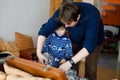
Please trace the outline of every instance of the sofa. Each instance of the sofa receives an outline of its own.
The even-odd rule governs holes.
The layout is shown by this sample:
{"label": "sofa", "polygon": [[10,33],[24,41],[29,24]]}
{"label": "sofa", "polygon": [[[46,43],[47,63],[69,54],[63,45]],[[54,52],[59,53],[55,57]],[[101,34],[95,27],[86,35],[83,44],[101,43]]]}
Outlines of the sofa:
{"label": "sofa", "polygon": [[34,47],[32,37],[28,35],[20,33],[21,32],[15,32],[15,41],[6,41],[1,38],[0,39],[0,52],[8,51],[12,53],[17,57],[20,57],[20,52],[24,50],[31,49],[35,48]]}
{"label": "sofa", "polygon": [[[19,32],[15,32],[15,41],[4,41],[1,37],[0,40],[0,52],[2,52],[7,51],[11,53],[16,57],[22,57],[21,54],[21,52],[24,53],[24,51],[28,53],[26,54],[28,55],[32,55],[30,54],[32,53],[27,51],[31,51],[30,49],[35,49],[33,45],[33,41],[31,36],[24,34],[23,34]],[[9,74],[9,76],[7,71],[6,73],[6,68],[3,69],[5,69],[4,73],[3,71],[0,71],[0,80],[29,80],[27,79],[32,80],[42,80],[44,79],[40,77],[36,77],[32,76],[32,77],[21,75],[23,76],[19,75],[21,76],[15,74],[13,75]],[[84,73],[85,69],[84,64],[85,66],[85,59],[83,59],[82,63],[81,61],[80,70],[80,74],[79,72],[80,76],[80,77],[84,77]],[[19,71],[17,72],[21,71],[20,72],[22,71],[18,69],[16,72]],[[25,73],[27,72],[23,72],[21,73]],[[15,70],[18,68],[14,69]],[[46,80],[45,78],[44,80]],[[30,78],[32,79],[29,79]]]}
{"label": "sofa", "polygon": [[[1,38],[0,39],[0,54],[2,52],[6,52],[6,51],[11,53],[16,57],[20,57],[21,51],[24,51],[22,52],[29,50],[30,52],[30,49],[34,49],[32,37],[28,35],[20,33],[21,32],[15,32],[15,41],[6,41]],[[8,70],[6,73],[6,68],[5,66],[4,68],[2,64],[0,64],[0,80],[29,80],[27,79],[32,80],[43,80],[43,79],[35,77],[34,76],[30,77],[27,75],[25,76],[21,75],[23,76],[19,75],[21,76],[15,75],[13,75],[9,74],[8,76]],[[18,71],[16,67],[16,69],[11,68],[13,69],[9,68],[13,71],[14,69],[16,72],[25,73],[27,73],[23,71],[23,72],[20,70],[18,68]],[[1,66],[2,65],[2,68]],[[29,79],[30,78],[32,79]]]}
{"label": "sofa", "polygon": [[12,53],[17,57],[19,57],[20,54],[17,48],[16,43],[15,41],[7,41],[9,42],[2,40],[4,39],[0,38],[0,52],[3,52],[8,51]]}
{"label": "sofa", "polygon": [[6,64],[4,64],[4,67],[5,71],[3,72],[4,71],[0,71],[0,80],[52,80],[50,79],[39,77],[34,76],[29,73],[26,72],[14,67],[10,66]]}

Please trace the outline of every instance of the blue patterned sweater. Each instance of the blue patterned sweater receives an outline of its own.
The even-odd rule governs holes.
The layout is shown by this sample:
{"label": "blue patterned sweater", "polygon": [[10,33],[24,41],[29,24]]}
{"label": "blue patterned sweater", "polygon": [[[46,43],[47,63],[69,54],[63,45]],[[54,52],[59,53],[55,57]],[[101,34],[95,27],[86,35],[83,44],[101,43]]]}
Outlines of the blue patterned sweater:
{"label": "blue patterned sweater", "polygon": [[61,60],[62,58],[63,60],[63,58],[67,60],[70,59],[73,54],[72,52],[72,48],[71,41],[66,35],[65,33],[63,36],[59,36],[55,33],[57,32],[55,32],[53,33],[47,37],[45,44],[44,44],[42,52],[45,53],[43,52],[48,52],[50,54],[54,57]]}

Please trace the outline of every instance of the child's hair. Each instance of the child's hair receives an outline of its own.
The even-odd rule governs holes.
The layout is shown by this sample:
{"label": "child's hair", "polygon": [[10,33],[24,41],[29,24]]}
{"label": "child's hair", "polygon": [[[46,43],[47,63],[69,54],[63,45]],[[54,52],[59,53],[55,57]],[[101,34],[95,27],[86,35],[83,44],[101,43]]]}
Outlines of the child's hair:
{"label": "child's hair", "polygon": [[61,28],[65,28],[65,33],[69,39],[69,32],[66,30],[65,25],[61,25],[63,26],[60,26],[56,29]]}
{"label": "child's hair", "polygon": [[57,29],[60,28],[65,28],[65,25],[62,25],[57,28]]}
{"label": "child's hair", "polygon": [[69,36],[70,38],[69,33],[66,29],[65,33],[69,39]]}

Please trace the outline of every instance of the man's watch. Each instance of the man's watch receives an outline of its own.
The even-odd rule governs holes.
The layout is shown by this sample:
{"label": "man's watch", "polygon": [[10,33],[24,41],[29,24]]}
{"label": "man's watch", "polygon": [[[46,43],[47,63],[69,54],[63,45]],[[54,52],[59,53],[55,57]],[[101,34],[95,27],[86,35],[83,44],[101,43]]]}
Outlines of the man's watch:
{"label": "man's watch", "polygon": [[68,60],[72,66],[75,64],[73,60],[71,59]]}

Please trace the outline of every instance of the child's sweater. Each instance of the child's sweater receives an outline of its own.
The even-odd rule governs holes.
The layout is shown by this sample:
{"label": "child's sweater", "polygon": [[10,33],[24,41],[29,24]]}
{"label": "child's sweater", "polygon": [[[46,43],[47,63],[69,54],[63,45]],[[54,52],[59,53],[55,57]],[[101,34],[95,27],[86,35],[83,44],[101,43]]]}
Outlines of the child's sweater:
{"label": "child's sweater", "polygon": [[48,35],[48,38],[46,40],[46,41],[43,48],[42,53],[47,52],[53,56],[53,57],[57,59],[54,60],[59,61],[62,59],[66,59],[66,60],[70,59],[73,54],[72,52],[72,48],[71,41],[66,35],[65,33],[63,36],[59,36],[55,33],[57,32],[52,33],[49,37]]}

